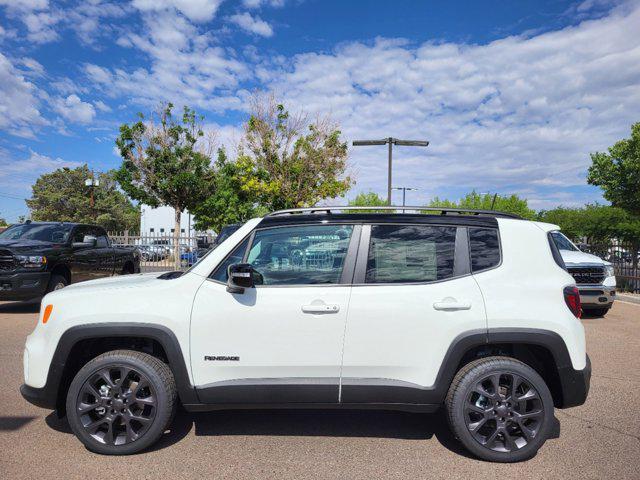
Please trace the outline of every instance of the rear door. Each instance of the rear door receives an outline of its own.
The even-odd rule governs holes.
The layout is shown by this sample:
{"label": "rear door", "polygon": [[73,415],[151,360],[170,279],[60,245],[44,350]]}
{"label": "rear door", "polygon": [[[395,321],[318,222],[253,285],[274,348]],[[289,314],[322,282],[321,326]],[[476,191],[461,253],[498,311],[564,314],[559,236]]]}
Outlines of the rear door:
{"label": "rear door", "polygon": [[350,303],[345,340],[341,386],[341,402],[346,403],[386,403],[429,404],[434,402],[433,386],[448,348],[459,335],[475,331],[479,333],[486,332],[486,318],[482,295],[470,272],[467,228],[453,225],[411,224],[376,224],[363,227]]}
{"label": "rear door", "polygon": [[[97,238],[95,253],[97,257],[97,269],[94,273],[94,278],[99,278],[113,275],[115,271],[120,272],[123,265],[119,265],[119,270],[116,263],[115,252],[105,231],[99,227],[92,227],[92,234]],[[120,260],[124,260],[122,256]]]}

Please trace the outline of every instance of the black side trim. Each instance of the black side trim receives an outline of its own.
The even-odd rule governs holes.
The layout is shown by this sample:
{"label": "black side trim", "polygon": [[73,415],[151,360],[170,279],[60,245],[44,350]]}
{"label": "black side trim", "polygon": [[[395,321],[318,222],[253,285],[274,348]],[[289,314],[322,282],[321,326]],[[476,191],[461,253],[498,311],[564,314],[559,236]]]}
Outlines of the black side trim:
{"label": "black side trim", "polygon": [[339,378],[274,378],[260,379],[252,378],[218,382],[197,387],[197,395],[202,403],[211,405],[220,404],[242,404],[253,405],[276,404],[323,403],[338,403]]}
{"label": "black side trim", "polygon": [[590,388],[591,368],[591,361],[587,354],[587,363],[585,369],[581,370],[575,370],[571,367],[566,367],[558,369],[562,391],[563,401],[560,408],[567,408],[581,405],[585,403]]}
{"label": "black side trim", "polygon": [[411,404],[389,403],[365,403],[359,404],[321,403],[316,402],[314,403],[286,403],[264,404],[257,405],[244,403],[236,404],[183,404],[186,411],[193,412],[203,412],[225,410],[270,409],[335,409],[358,410],[388,410],[421,413],[432,413],[436,411],[440,408],[440,404]]}
{"label": "black side trim", "polygon": [[35,388],[24,385],[20,390],[24,398],[35,405],[45,408],[55,409],[59,390],[65,366],[72,348],[78,342],[86,339],[112,337],[129,337],[148,338],[158,341],[163,348],[166,354],[175,379],[180,398],[183,403],[199,403],[194,387],[190,384],[187,370],[179,343],[173,332],[164,326],[153,324],[121,322],[123,323],[99,323],[75,326],[67,330],[61,337],[52,359],[46,383],[43,388]]}

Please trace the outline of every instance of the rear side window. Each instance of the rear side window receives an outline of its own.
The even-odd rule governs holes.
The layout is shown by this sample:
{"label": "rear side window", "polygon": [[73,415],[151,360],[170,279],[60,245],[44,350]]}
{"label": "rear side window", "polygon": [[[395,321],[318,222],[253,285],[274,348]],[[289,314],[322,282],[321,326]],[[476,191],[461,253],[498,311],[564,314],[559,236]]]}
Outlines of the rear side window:
{"label": "rear side window", "polygon": [[365,282],[370,283],[398,283],[427,282],[447,279],[453,276],[456,228],[450,227],[410,225],[372,225],[371,230],[371,235]]}
{"label": "rear side window", "polygon": [[471,268],[472,272],[476,272],[497,266],[500,262],[500,244],[497,230],[489,228],[469,228],[470,255],[471,259]]}

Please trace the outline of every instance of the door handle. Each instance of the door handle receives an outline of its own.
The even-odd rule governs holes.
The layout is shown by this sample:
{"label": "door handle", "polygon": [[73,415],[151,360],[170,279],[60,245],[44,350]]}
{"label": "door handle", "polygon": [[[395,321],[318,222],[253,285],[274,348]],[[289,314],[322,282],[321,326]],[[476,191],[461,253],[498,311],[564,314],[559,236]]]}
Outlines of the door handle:
{"label": "door handle", "polygon": [[435,310],[447,311],[468,310],[471,308],[471,301],[458,301],[454,298],[450,297],[446,297],[441,301],[432,303]]}
{"label": "door handle", "polygon": [[340,309],[339,305],[335,304],[310,304],[308,305],[303,305],[301,310],[305,313],[312,313],[316,314],[325,313],[338,313]]}

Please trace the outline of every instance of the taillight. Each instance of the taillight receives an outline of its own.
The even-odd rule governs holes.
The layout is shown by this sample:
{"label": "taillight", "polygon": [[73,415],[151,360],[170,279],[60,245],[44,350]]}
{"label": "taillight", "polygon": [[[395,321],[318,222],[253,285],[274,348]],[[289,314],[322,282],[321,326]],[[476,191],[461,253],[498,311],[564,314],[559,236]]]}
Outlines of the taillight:
{"label": "taillight", "polygon": [[581,318],[582,311],[581,306],[580,296],[578,288],[574,286],[566,286],[563,291],[564,295],[565,303],[576,318]]}

